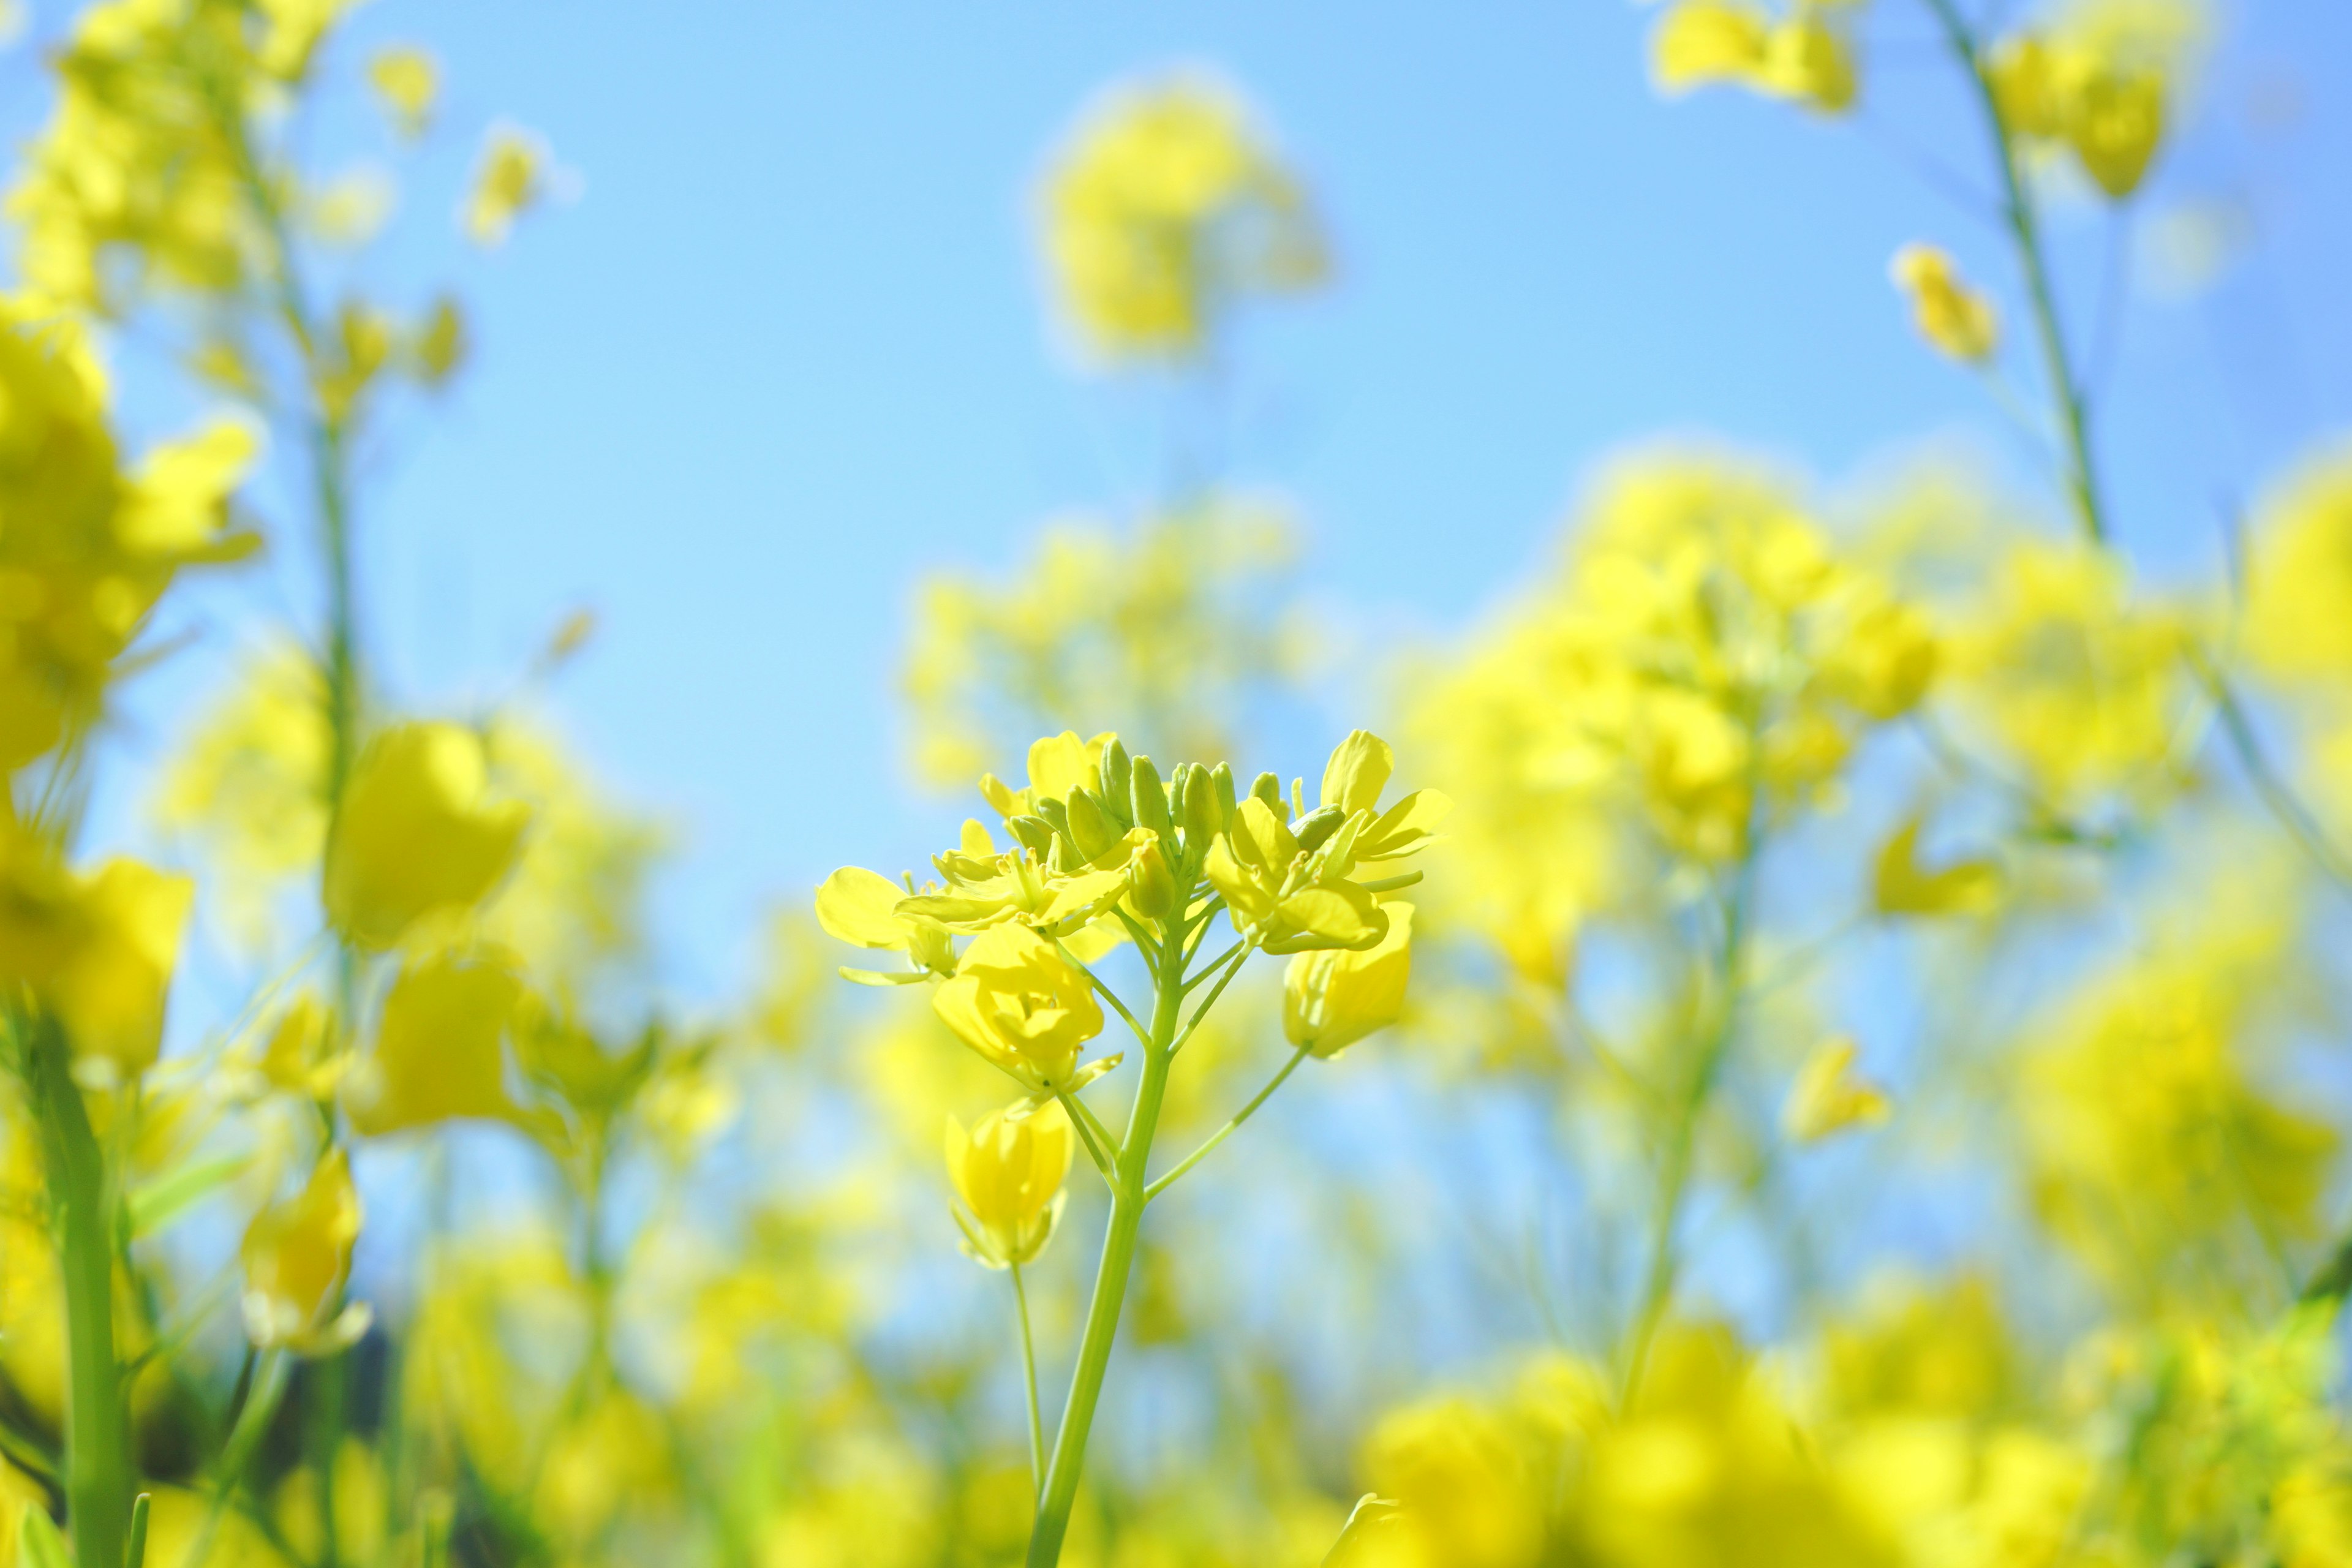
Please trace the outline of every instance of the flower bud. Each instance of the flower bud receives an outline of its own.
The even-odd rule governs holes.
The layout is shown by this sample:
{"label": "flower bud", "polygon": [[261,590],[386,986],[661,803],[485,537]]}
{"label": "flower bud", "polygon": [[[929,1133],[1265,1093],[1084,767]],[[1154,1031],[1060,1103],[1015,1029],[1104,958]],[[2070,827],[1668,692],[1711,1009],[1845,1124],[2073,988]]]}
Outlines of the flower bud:
{"label": "flower bud", "polygon": [[1047,1103],[1024,1118],[996,1111],[982,1117],[968,1131],[951,1117],[947,1121],[944,1152],[951,1182],[971,1215],[956,1214],[972,1258],[997,1269],[1034,1259],[1047,1243],[1061,1208],[1061,1191],[1073,1153],[1073,1131],[1060,1105]]}
{"label": "flower bud", "polygon": [[1300,818],[1292,829],[1301,851],[1312,852],[1329,840],[1347,818],[1348,814],[1337,805],[1324,805]]}
{"label": "flower bud", "polygon": [[1265,772],[1256,776],[1250,792],[1251,795],[1265,802],[1272,811],[1286,819],[1288,813],[1288,804],[1286,800],[1278,776],[1271,772]]}
{"label": "flower bud", "polygon": [[1199,856],[1223,827],[1226,817],[1217,807],[1213,776],[1194,767],[1185,776],[1182,797],[1183,826],[1188,854]]}
{"label": "flower bud", "polygon": [[1099,764],[1099,790],[1100,803],[1108,815],[1124,826],[1133,825],[1129,811],[1131,763],[1123,744],[1115,735],[1105,747]]}
{"label": "flower bud", "polygon": [[1131,819],[1134,825],[1149,828],[1166,841],[1172,835],[1173,826],[1169,807],[1169,797],[1156,767],[1148,755],[1134,758],[1130,767],[1129,796]]}
{"label": "flower bud", "polygon": [[1216,831],[1222,831],[1225,824],[1230,821],[1238,804],[1231,765],[1221,762],[1208,775],[1217,806]]}
{"label": "flower bud", "polygon": [[1091,862],[1118,845],[1120,836],[1095,795],[1082,786],[1073,786],[1066,796],[1065,810],[1071,841],[1082,858]]}
{"label": "flower bud", "polygon": [[1130,868],[1130,904],[1135,913],[1144,919],[1156,921],[1166,917],[1176,905],[1176,884],[1160,844],[1153,842],[1138,853]]}
{"label": "flower bud", "polygon": [[1067,815],[1063,800],[1053,796],[1042,796],[1035,801],[1035,813],[1046,822],[1056,835],[1066,835],[1069,830]]}
{"label": "flower bud", "polygon": [[1022,814],[1006,819],[1006,827],[1021,846],[1041,859],[1049,855],[1055,840],[1054,829],[1043,817]]}

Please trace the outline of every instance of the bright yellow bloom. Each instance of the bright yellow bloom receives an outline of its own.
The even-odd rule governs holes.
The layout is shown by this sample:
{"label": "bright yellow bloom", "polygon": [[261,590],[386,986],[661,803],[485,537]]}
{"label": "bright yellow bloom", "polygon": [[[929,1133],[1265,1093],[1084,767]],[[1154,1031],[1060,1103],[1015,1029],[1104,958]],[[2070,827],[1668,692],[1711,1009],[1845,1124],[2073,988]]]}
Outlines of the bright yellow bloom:
{"label": "bright yellow bloom", "polygon": [[1781,1123],[1786,1133],[1798,1143],[1815,1143],[1848,1128],[1882,1124],[1892,1113],[1892,1103],[1883,1090],[1857,1076],[1853,1070],[1859,1049],[1850,1037],[1835,1037],[1822,1042],[1806,1058],[1781,1109]]}
{"label": "bright yellow bloom", "polygon": [[1319,1058],[1333,1058],[1357,1041],[1396,1022],[1402,1016],[1410,972],[1412,905],[1392,901],[1381,907],[1388,919],[1387,931],[1373,947],[1361,951],[1327,950],[1297,953],[1286,969],[1283,1018],[1286,1037]]}
{"label": "bright yellow bloom", "polygon": [[2061,12],[2047,29],[2003,38],[1988,52],[1985,68],[2004,126],[2014,138],[2065,145],[2095,184],[2111,199],[2121,200],[2137,189],[2164,137],[2175,88],[2210,29],[2206,5],[2188,0],[2084,0]]}
{"label": "bright yellow bloom", "polygon": [[372,56],[367,66],[367,80],[403,136],[413,139],[422,135],[429,127],[440,93],[441,69],[437,59],[428,51],[412,45],[382,47]]}
{"label": "bright yellow bloom", "polygon": [[815,904],[819,923],[828,934],[858,946],[907,953],[916,966],[906,971],[878,972],[842,967],[842,976],[865,984],[902,984],[954,973],[955,956],[949,931],[936,921],[897,912],[909,895],[905,888],[863,868],[846,867],[834,871],[817,889]]}
{"label": "bright yellow bloom", "polygon": [[1911,243],[1897,252],[1890,268],[1894,282],[1911,300],[1916,330],[1933,347],[1954,358],[1970,363],[1990,360],[1999,342],[1999,319],[1991,301],[1967,283],[1948,253],[1933,246]]}
{"label": "bright yellow bloom", "polygon": [[1658,24],[1651,46],[1653,77],[1660,91],[1674,97],[1707,85],[1735,84],[1826,113],[1842,113],[1853,106],[1858,89],[1852,41],[1845,23],[1835,15],[1843,7],[1818,0],[1796,0],[1784,16],[1777,16],[1751,0],[1676,0]]}
{"label": "bright yellow bloom", "polygon": [[386,1134],[453,1119],[507,1119],[515,1110],[505,1084],[505,1041],[524,986],[501,954],[443,952],[411,963],[399,973],[385,998],[373,1049],[343,1082],[343,1097],[356,1130],[370,1135]]}
{"label": "bright yellow bloom", "polygon": [[1983,913],[1996,905],[2002,882],[1999,864],[1985,858],[1968,858],[1930,869],[1918,862],[1916,843],[1924,824],[1920,817],[1907,820],[1883,846],[1875,862],[1873,886],[1874,906],[1880,914],[1898,916],[1927,916]]}
{"label": "bright yellow bloom", "polygon": [[1023,1105],[984,1114],[968,1131],[952,1116],[945,1123],[945,1158],[952,1184],[969,1212],[954,1214],[971,1255],[993,1269],[1028,1263],[1045,1248],[1063,1209],[1063,1183],[1071,1163],[1075,1135],[1061,1105],[1050,1102],[1031,1110]]}
{"label": "bright yellow bloom", "polygon": [[341,1301],[362,1216],[360,1199],[352,1180],[345,1151],[336,1147],[319,1161],[299,1194],[263,1209],[247,1226],[239,1254],[245,1277],[242,1302],[247,1334],[257,1350],[289,1350],[299,1355],[332,1355],[350,1346],[365,1331],[372,1315],[364,1305]]}
{"label": "bright yellow bloom", "polygon": [[2295,470],[2263,500],[2251,529],[2244,639],[2248,656],[2267,675],[2326,689],[2352,673],[2352,447],[2339,447],[2316,456]]}
{"label": "bright yellow bloom", "polygon": [[462,212],[464,228],[473,242],[488,249],[503,245],[520,217],[549,198],[551,177],[551,154],[541,137],[516,126],[495,126],[486,137],[473,186]]}
{"label": "bright yellow bloom", "polygon": [[954,975],[934,991],[933,1005],[940,1017],[974,1051],[1040,1096],[1071,1088],[1080,1049],[1101,1032],[1105,1020],[1086,976],[1030,927],[1008,922],[986,929],[965,949]]}
{"label": "bright yellow bloom", "polygon": [[122,1077],[134,1077],[155,1061],[161,1044],[165,999],[194,892],[193,882],[128,859],[116,859],[102,866],[78,896],[77,931],[72,948],[43,990],[60,1020],[78,1059],[105,1059]]}
{"label": "bright yellow bloom", "polygon": [[375,949],[392,946],[420,918],[436,911],[466,910],[482,900],[513,867],[530,813],[522,803],[490,803],[485,746],[475,732],[452,723],[419,722],[394,726],[371,741],[355,764],[325,868],[325,898],[335,921],[354,942]]}
{"label": "bright yellow bloom", "polygon": [[1249,294],[1299,290],[1321,281],[1328,269],[1323,238],[1298,183],[1268,148],[1236,94],[1210,79],[1181,76],[1118,90],[1092,113],[1045,181],[1045,246],[1065,309],[1090,348],[1110,359],[1185,357],[1201,351],[1234,302]]}

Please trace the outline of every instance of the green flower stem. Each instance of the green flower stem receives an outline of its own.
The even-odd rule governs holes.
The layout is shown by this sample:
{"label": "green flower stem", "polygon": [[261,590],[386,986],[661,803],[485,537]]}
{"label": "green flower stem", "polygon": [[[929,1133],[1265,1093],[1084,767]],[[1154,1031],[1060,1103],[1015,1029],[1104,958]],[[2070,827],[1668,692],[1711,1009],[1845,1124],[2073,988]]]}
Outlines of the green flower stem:
{"label": "green flower stem", "polygon": [[2104,543],[2108,531],[2088,436],[2089,416],[2084,389],[2074,369],[2061,327],[2037,216],[2026,194],[2016,147],[2004,122],[1977,39],[1953,0],[1927,0],[1945,31],[1948,44],[1972,83],[1990,133],[2001,182],[2001,214],[2025,279],[2035,332],[2065,439],[2069,489],[2082,531],[2094,544]]}
{"label": "green flower stem", "polygon": [[1045,1457],[1031,1320],[1020,1263],[1013,1262],[1010,1268],[1018,1315],[1029,1428],[1034,1506],[1043,1499]]}
{"label": "green flower stem", "polygon": [[1146,1196],[1148,1163],[1164,1099],[1182,997],[1184,925],[1171,919],[1161,944],[1151,1027],[1145,1049],[1141,1080],[1116,1167],[1111,1214],[1073,1380],[1059,1428],[1025,1561],[1028,1568],[1055,1568],[1066,1533],[1093,1419],[1114,1343],[1138,1245]]}
{"label": "green flower stem", "polygon": [[[300,273],[292,232],[280,195],[257,154],[241,100],[214,77],[205,79],[219,132],[234,157],[246,195],[264,239],[275,311],[299,356],[310,410],[304,422],[318,542],[326,579],[327,623],[321,665],[329,751],[321,788],[326,818],[325,852],[331,858],[341,827],[340,817],[359,742],[361,686],[349,477],[348,431],[341,417],[318,394],[329,366],[321,353],[321,338]],[[311,1362],[304,1377],[304,1444],[317,1490],[322,1547],[320,1568],[337,1568],[338,1544],[333,1475],[349,1408],[350,1363],[344,1353]],[[338,941],[335,973],[336,1015],[341,1029],[352,1029],[358,1005],[360,955],[348,941]],[[334,1103],[324,1100],[318,1106],[325,1141],[331,1147],[341,1134]]]}
{"label": "green flower stem", "polygon": [[2200,649],[2191,648],[2189,661],[2214,704],[2224,734],[2253,789],[2280,825],[2318,869],[2343,888],[2352,889],[2352,867],[2271,761],[2239,696],[2223,671]]}
{"label": "green flower stem", "polygon": [[1717,1001],[1668,1131],[1649,1242],[1648,1266],[1627,1346],[1621,1404],[1629,1407],[1639,1391],[1651,1345],[1672,1304],[1679,1272],[1680,1256],[1676,1239],[1695,1166],[1697,1134],[1735,1036],[1743,984],[1758,835],[1751,829],[1747,849],[1734,872],[1725,910],[1723,942],[1718,954]]}
{"label": "green flower stem", "polygon": [[1105,1150],[1110,1140],[1107,1137],[1097,1139],[1097,1127],[1092,1115],[1075,1096],[1064,1091],[1055,1096],[1057,1101],[1064,1107],[1090,1160],[1108,1185],[1116,1191],[1117,1178],[1113,1158]]}
{"label": "green flower stem", "polygon": [[1144,1194],[1147,1201],[1157,1196],[1201,1162],[1253,1115],[1274,1094],[1309,1054],[1307,1047],[1299,1046],[1270,1080],[1231,1119],[1179,1163],[1148,1186]]}
{"label": "green flower stem", "polygon": [[132,1459],[128,1412],[114,1338],[113,1218],[102,1152],[92,1131],[80,1089],[72,1079],[67,1041],[53,1019],[33,1020],[26,1052],[39,1113],[47,1178],[58,1225],[67,1318],[68,1401],[66,1420],[66,1489],[68,1520],[79,1564],[109,1565],[122,1563],[131,1507]]}

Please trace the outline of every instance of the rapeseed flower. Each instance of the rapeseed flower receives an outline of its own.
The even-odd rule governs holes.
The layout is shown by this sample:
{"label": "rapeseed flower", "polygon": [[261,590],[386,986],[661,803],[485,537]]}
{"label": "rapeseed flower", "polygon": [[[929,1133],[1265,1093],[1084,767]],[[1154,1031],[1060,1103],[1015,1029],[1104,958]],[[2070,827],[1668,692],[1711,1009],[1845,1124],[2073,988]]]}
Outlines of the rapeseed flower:
{"label": "rapeseed flower", "polygon": [[1910,299],[1916,325],[1922,337],[1941,353],[1959,361],[1980,363],[1991,359],[1999,342],[1999,319],[1990,300],[1967,284],[1949,255],[1937,247],[1913,243],[1897,251],[1890,268],[1895,283]]}
{"label": "rapeseed flower", "polygon": [[1801,1067],[1781,1109],[1781,1127],[1798,1143],[1816,1143],[1851,1128],[1881,1124],[1892,1115],[1892,1103],[1885,1092],[1853,1071],[1860,1050],[1851,1037],[1834,1037],[1816,1047]]}
{"label": "rapeseed flower", "polygon": [[1024,1101],[1009,1110],[988,1112],[967,1129],[951,1116],[946,1122],[944,1151],[950,1179],[965,1207],[954,1214],[971,1256],[993,1269],[1033,1262],[1049,1240],[1063,1207],[1063,1184],[1072,1160],[1074,1139],[1070,1122],[1059,1104],[1049,1103],[1031,1109]]}
{"label": "rapeseed flower", "polygon": [[1333,1058],[1357,1041],[1397,1022],[1402,1016],[1410,973],[1412,905],[1391,901],[1381,907],[1388,927],[1376,945],[1360,952],[1339,949],[1301,952],[1292,958],[1286,971],[1283,1017],[1285,1034],[1293,1045],[1321,1058]]}
{"label": "rapeseed flower", "polygon": [[342,1098],[358,1131],[380,1136],[454,1119],[510,1119],[516,1110],[506,1087],[506,1039],[523,991],[523,983],[502,953],[444,951],[413,961],[403,968],[385,994],[372,1048],[342,1081]]}
{"label": "rapeseed flower", "polygon": [[991,926],[966,946],[953,976],[940,985],[932,997],[936,1013],[970,1048],[1041,1097],[1068,1090],[1077,1077],[1077,1058],[1086,1044],[1100,1033],[1105,1020],[1087,977],[1032,928],[1016,922]]}
{"label": "rapeseed flower", "polygon": [[1190,357],[1202,350],[1233,304],[1252,294],[1297,291],[1320,282],[1328,269],[1323,238],[1296,177],[1278,159],[1234,92],[1196,74],[1118,89],[1090,114],[1047,176],[1044,197],[1045,247],[1065,310],[1088,348],[1109,360]]}
{"label": "rapeseed flower", "polygon": [[490,801],[488,759],[480,737],[465,728],[442,722],[409,722],[389,728],[369,742],[354,766],[327,854],[324,900],[339,928],[363,947],[392,947],[420,919],[433,912],[467,910],[483,900],[513,868],[531,813],[523,803]]}
{"label": "rapeseed flower", "polygon": [[299,1195],[264,1208],[248,1226],[239,1252],[245,1278],[242,1301],[247,1334],[257,1350],[289,1350],[304,1356],[331,1355],[352,1344],[365,1331],[373,1316],[366,1305],[341,1300],[362,1220],[362,1204],[351,1176],[347,1153],[339,1148],[329,1151],[317,1163]]}

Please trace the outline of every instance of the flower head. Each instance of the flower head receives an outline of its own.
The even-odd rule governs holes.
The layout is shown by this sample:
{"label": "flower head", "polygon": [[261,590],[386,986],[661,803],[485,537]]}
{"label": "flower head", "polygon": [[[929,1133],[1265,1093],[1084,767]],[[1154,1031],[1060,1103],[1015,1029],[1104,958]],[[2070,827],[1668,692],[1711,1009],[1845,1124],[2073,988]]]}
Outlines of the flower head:
{"label": "flower head", "polygon": [[325,868],[325,900],[339,927],[363,947],[389,948],[422,917],[436,911],[467,909],[486,897],[513,866],[530,815],[527,805],[488,801],[488,761],[480,737],[457,725],[434,722],[400,724],[377,736],[362,753],[347,790]]}
{"label": "flower head", "polygon": [[955,974],[933,993],[934,1010],[967,1046],[1037,1095],[1049,1096],[1072,1086],[1081,1048],[1101,1032],[1105,1020],[1086,975],[1035,931],[1018,923],[1003,923],[982,931],[963,952]]}
{"label": "flower head", "polygon": [[303,1356],[331,1355],[355,1342],[372,1320],[365,1304],[342,1302],[353,1247],[362,1226],[362,1210],[344,1151],[337,1147],[321,1158],[299,1194],[264,1208],[248,1226],[239,1252],[246,1280],[241,1300],[248,1335],[257,1350],[288,1350]]}
{"label": "flower head", "polygon": [[1933,347],[1957,360],[1979,363],[1991,359],[1999,341],[1999,318],[1990,300],[1966,283],[1950,256],[1938,247],[1913,243],[1897,251],[1890,268],[1895,284],[1909,298],[1917,331]]}
{"label": "flower head", "polygon": [[1060,1105],[1048,1103],[1032,1109],[1024,1104],[986,1113],[968,1130],[951,1116],[946,1123],[944,1152],[950,1179],[968,1213],[955,1213],[970,1255],[993,1269],[1029,1262],[1040,1253],[1050,1237],[1063,1205],[1062,1185],[1072,1160],[1073,1130]]}
{"label": "flower head", "polygon": [[1362,951],[1328,950],[1302,952],[1292,958],[1286,971],[1283,1017],[1285,1033],[1289,1041],[1320,1058],[1332,1058],[1357,1041],[1396,1022],[1402,1015],[1410,972],[1412,905],[1396,901],[1382,907],[1388,921],[1386,932],[1373,947]]}

